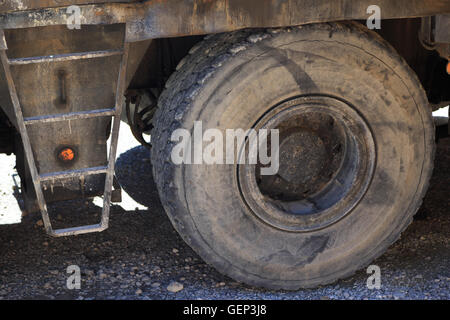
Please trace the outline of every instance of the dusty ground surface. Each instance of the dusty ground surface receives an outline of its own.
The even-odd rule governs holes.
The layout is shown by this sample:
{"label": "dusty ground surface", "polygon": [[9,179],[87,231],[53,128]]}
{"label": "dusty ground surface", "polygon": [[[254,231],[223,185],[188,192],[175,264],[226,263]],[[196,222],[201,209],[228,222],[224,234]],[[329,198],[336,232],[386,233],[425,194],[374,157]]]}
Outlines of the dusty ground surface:
{"label": "dusty ground surface", "polygon": [[[449,208],[450,196],[450,138],[439,143],[434,174],[429,191],[417,218],[397,243],[373,263],[381,268],[381,290],[369,290],[366,286],[367,275],[365,270],[359,271],[352,277],[324,287],[293,292],[271,291],[254,288],[238,283],[220,274],[201,260],[181,239],[173,229],[160,204],[152,182],[148,151],[140,147],[134,148],[122,154],[118,161],[117,173],[121,182],[130,195],[146,206],[144,210],[125,210],[119,205],[112,206],[110,229],[102,233],[77,236],[69,238],[53,239],[46,236],[38,215],[25,216],[21,224],[0,226],[0,299],[259,299],[450,299],[450,215]],[[50,207],[56,225],[67,226],[75,224],[79,215],[87,222],[99,217],[100,208],[92,203],[73,202]],[[66,286],[67,277],[66,268],[70,265],[78,265],[81,270],[81,290],[69,290]],[[175,293],[173,289],[182,289]]]}

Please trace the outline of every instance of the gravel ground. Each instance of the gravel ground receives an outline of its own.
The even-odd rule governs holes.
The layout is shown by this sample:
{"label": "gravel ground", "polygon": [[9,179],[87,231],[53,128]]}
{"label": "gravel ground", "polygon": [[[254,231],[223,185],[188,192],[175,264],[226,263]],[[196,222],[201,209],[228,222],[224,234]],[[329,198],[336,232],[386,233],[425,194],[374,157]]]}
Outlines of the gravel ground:
{"label": "gravel ground", "polygon": [[[0,226],[0,299],[450,299],[450,216],[449,212],[450,172],[450,138],[440,140],[436,158],[436,167],[429,191],[415,221],[404,233],[401,239],[382,256],[372,263],[381,267],[381,289],[368,290],[366,286],[367,275],[366,270],[359,271],[352,277],[328,286],[292,292],[262,290],[238,283],[220,274],[201,260],[181,239],[172,227],[161,206],[152,182],[149,153],[139,146],[122,154],[118,160],[117,174],[125,190],[142,205],[128,211],[117,205],[112,206],[110,229],[102,233],[55,239],[46,236],[38,215],[28,215],[22,219],[22,223]],[[99,218],[100,209],[94,202],[73,202],[51,206],[50,211],[56,226],[74,225],[80,216],[84,222],[92,222]],[[81,270],[81,290],[69,290],[66,286],[67,277],[66,268],[71,265],[78,265]]]}

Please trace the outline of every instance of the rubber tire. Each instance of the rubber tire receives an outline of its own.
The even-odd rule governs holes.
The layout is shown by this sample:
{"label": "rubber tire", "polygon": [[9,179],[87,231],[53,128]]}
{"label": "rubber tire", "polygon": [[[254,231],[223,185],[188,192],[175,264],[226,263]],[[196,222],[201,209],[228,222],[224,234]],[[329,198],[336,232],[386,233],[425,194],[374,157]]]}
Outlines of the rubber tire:
{"label": "rubber tire", "polygon": [[[269,30],[246,30],[209,36],[192,49],[169,80],[159,102],[159,108],[154,120],[152,160],[154,176],[163,205],[173,225],[187,243],[207,262],[226,275],[251,285],[275,289],[293,290],[327,284],[348,276],[367,265],[385,251],[411,222],[424,197],[432,171],[434,152],[434,129],[429,105],[424,91],[415,74],[391,46],[375,33],[356,23],[348,22],[309,25]],[[171,133],[178,128],[184,128],[192,132],[194,121],[203,121],[203,128],[250,128],[268,108],[287,98],[306,94],[324,94],[342,99],[353,105],[370,126],[376,145],[377,158],[373,177],[366,193],[350,214],[326,228],[311,232],[286,232],[263,223],[252,214],[241,198],[235,177],[235,167],[231,165],[174,165],[171,160],[171,150],[176,143],[171,141]]]}

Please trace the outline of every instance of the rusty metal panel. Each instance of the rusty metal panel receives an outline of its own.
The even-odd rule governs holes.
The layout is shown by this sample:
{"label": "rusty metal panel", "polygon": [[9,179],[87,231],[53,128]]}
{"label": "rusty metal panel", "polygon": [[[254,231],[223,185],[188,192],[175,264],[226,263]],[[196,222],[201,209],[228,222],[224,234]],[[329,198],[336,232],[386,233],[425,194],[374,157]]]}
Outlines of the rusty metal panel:
{"label": "rusty metal panel", "polygon": [[[6,29],[27,28],[43,26],[63,25],[67,24],[71,16],[67,11],[67,7],[57,7],[53,8],[44,8],[0,13],[0,29]],[[87,5],[81,5],[81,24],[86,25],[96,25],[105,24],[126,23],[126,14],[133,14],[136,8],[124,6],[123,4],[109,4]]]}
{"label": "rusty metal panel", "polygon": [[[111,108],[114,104],[116,76],[120,56],[106,56],[119,53],[123,45],[124,31],[123,25],[108,25],[92,26],[85,26],[80,30],[69,30],[64,26],[55,26],[5,30],[6,36],[6,42],[10,45],[7,52],[10,61],[13,65],[14,77],[24,111],[24,117],[30,117],[55,113],[84,111],[95,109]],[[129,83],[149,45],[152,40],[146,40],[131,44],[128,64],[127,83]],[[0,104],[13,123],[14,118],[5,80],[0,70]],[[74,61],[69,55],[75,52],[95,52],[104,54],[105,58]],[[50,57],[53,62],[45,63],[30,63],[36,60],[43,60],[45,56]],[[73,61],[54,63],[57,59]],[[48,108],[49,106],[57,107],[56,111]],[[62,55],[63,59],[59,58],[55,55]],[[80,58],[86,56],[79,54]]]}
{"label": "rusty metal panel", "polygon": [[110,49],[121,49],[124,32],[123,25],[117,24],[105,26],[92,26],[88,25],[84,26],[79,30],[70,30],[65,26],[53,26],[11,30],[5,30],[5,36],[8,47],[8,58],[18,58],[61,54],[77,52],[98,51]]}
{"label": "rusty metal panel", "polygon": [[17,65],[11,67],[19,98],[21,102],[24,117],[31,117],[108,108],[113,108],[115,97],[115,88],[120,56],[114,56],[106,58],[83,60],[67,62],[48,62],[36,64]]}
{"label": "rusty metal panel", "polygon": [[[107,142],[111,127],[111,112],[115,111],[117,82],[120,67],[122,62],[123,42],[125,35],[125,25],[111,25],[109,26],[90,26],[81,30],[70,30],[62,26],[27,29],[15,29],[6,31],[7,54],[14,86],[27,127],[28,134],[37,169],[39,175],[45,175],[54,172],[83,169],[93,167],[107,166]],[[82,194],[89,196],[100,194],[105,186],[105,174],[98,174],[85,178],[81,184],[79,178],[65,178],[61,180],[50,179],[42,182],[46,201],[51,201],[78,197]],[[75,151],[74,161],[64,162],[58,159],[58,152],[64,147],[69,147]],[[98,110],[104,110],[102,117],[88,118],[79,112]],[[8,105],[9,95],[7,91],[0,98],[0,106]],[[58,115],[64,114],[63,119],[54,118]],[[0,85],[1,90],[7,89],[7,85]],[[0,74],[0,81],[5,81],[3,74]],[[67,120],[70,115],[74,115],[73,119]],[[15,119],[9,112],[9,118]],[[93,41],[85,41],[87,37]]]}
{"label": "rusty metal panel", "polygon": [[[131,42],[140,40],[189,35],[197,35],[234,30],[252,27],[275,27],[295,25],[316,22],[322,22],[355,19],[367,19],[366,9],[373,4],[373,0],[148,0],[134,3],[108,3],[81,5],[81,24],[107,24],[128,22],[127,40]],[[379,0],[375,3],[381,8],[382,19],[387,19],[428,16],[432,15],[450,13],[450,0]],[[67,23],[69,16],[64,7],[21,11],[0,14],[0,29],[19,28],[53,25],[63,25]]]}
{"label": "rusty metal panel", "polygon": [[[127,37],[129,41],[133,41],[145,38],[154,38],[204,34],[228,31],[250,27],[277,27],[303,24],[307,23],[332,21],[352,19],[364,19],[368,18],[367,8],[373,4],[373,0],[340,0],[336,1],[324,0],[221,0],[214,1],[200,0],[195,1],[172,0],[164,1],[150,1],[141,9],[145,11],[143,19],[137,14],[128,18],[128,26]],[[381,9],[382,18],[386,19],[432,15],[441,12],[450,12],[450,0],[381,0],[376,3]]]}
{"label": "rusty metal panel", "polygon": [[[81,111],[103,108],[112,108],[114,104],[116,78],[120,57],[116,55],[99,59],[24,64],[12,66],[14,79],[22,106],[25,117]],[[124,26],[113,25],[109,26],[87,26],[81,30],[69,30],[62,26],[54,26],[43,28],[6,30],[6,39],[9,47],[7,53],[10,60],[21,58],[51,56],[76,52],[83,52],[122,48],[121,40],[124,36]],[[8,94],[0,96],[0,105],[8,106]],[[0,90],[7,88],[2,85]],[[87,37],[92,40],[86,42]]]}
{"label": "rusty metal panel", "polygon": [[[115,96],[121,56],[114,55],[93,59],[58,61],[12,65],[11,70],[24,117],[26,118],[100,109],[113,109],[115,104]],[[110,121],[109,117],[34,124],[28,126],[29,135],[39,174],[58,171],[70,170],[106,165],[106,143]],[[9,59],[49,55],[54,58],[56,54],[61,54],[100,50],[117,49],[123,46],[124,26],[92,26],[83,30],[72,30],[62,27],[51,27],[45,30],[41,28],[9,30],[5,35],[9,47],[8,54]],[[72,146],[77,152],[77,157],[69,167],[57,159],[56,151],[63,146]],[[82,41],[89,37],[93,41]]]}
{"label": "rusty metal panel", "polygon": [[[73,170],[91,167],[106,166],[106,142],[110,121],[106,121],[102,119],[83,119],[71,121],[69,123],[63,122],[48,124],[38,124],[28,126],[28,132],[33,149],[39,174],[43,174],[68,170]],[[71,162],[69,166],[59,160],[57,156],[60,149],[65,146],[69,146],[75,150],[75,160]]]}
{"label": "rusty metal panel", "polygon": [[14,11],[27,10],[41,8],[46,8],[62,6],[78,5],[89,4],[98,4],[110,2],[110,3],[119,2],[123,3],[130,2],[128,3],[140,1],[138,0],[77,0],[0,0],[0,12]]}

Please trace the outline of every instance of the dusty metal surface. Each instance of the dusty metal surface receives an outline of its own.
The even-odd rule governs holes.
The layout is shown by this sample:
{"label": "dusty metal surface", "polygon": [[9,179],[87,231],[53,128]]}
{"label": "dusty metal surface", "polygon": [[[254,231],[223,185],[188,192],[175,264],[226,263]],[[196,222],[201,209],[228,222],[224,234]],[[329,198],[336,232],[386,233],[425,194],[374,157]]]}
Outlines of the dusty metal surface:
{"label": "dusty metal surface", "polygon": [[[36,162],[40,174],[70,170],[77,170],[88,167],[106,166],[106,143],[111,124],[111,117],[115,112],[115,90],[125,33],[124,25],[103,25],[101,26],[85,26],[80,30],[70,30],[63,26],[53,26],[22,29],[5,30],[5,40],[4,44],[8,43],[7,53],[15,88],[19,97],[24,119],[32,146]],[[60,181],[43,181],[44,197],[49,202],[101,195],[104,187],[104,173],[86,177],[81,185],[78,178],[66,178]],[[152,40],[128,44],[130,49],[126,82],[126,88]],[[18,127],[4,72],[0,70],[0,105],[14,126]],[[18,166],[22,181],[29,182],[23,189],[34,199],[34,189],[31,182],[31,174],[28,167],[25,163],[24,150],[19,148],[15,153],[23,155],[18,157]],[[77,158],[69,163],[60,162],[54,152],[65,145],[77,149]],[[18,140],[17,145],[23,144]]]}
{"label": "dusty metal surface", "polygon": [[[113,25],[109,26],[86,26],[81,30],[69,30],[63,26],[54,26],[39,28],[5,30],[5,43],[9,44],[6,52],[15,88],[17,92],[39,174],[44,176],[48,173],[76,170],[88,167],[106,166],[106,142],[111,124],[111,117],[115,112],[115,89],[121,58],[124,35],[124,25]],[[105,178],[104,174],[97,174],[86,177],[82,182],[75,175],[59,180],[51,180],[43,178],[42,184],[44,196],[47,202],[96,196],[103,193]],[[31,172],[25,162],[24,150],[16,150],[19,171],[25,192],[34,199],[34,191]],[[6,83],[5,72],[0,72],[0,104],[17,129],[18,127],[15,114]],[[76,158],[68,163],[60,162],[55,152],[65,145],[76,150]],[[92,41],[85,41],[87,36]],[[17,145],[23,144],[19,140]]]}
{"label": "dusty metal surface", "polygon": [[[31,72],[41,75],[45,74],[44,70],[50,70],[49,78],[58,78],[59,72],[54,72],[54,67],[67,70],[71,67],[78,72],[83,70],[80,66],[80,60],[89,62],[93,59],[100,60],[112,57],[107,53],[86,52],[82,57],[78,54],[65,55],[63,60],[58,60],[58,56],[49,56],[44,59],[31,59],[25,65],[12,63],[7,55],[8,44],[3,30],[0,32],[0,57],[6,82],[13,108],[17,127],[21,137],[24,152],[38,204],[47,233],[53,236],[64,236],[101,231],[108,229],[109,213],[114,176],[114,169],[124,92],[126,88],[126,74],[128,58],[129,44],[124,41],[125,37],[122,33],[123,51],[115,69],[113,60],[108,67],[118,78],[114,84],[113,96],[114,104],[110,109],[114,111],[112,129],[108,126],[111,120],[108,116],[100,122],[98,115],[104,113],[104,108],[95,113],[92,109],[82,112],[76,109],[85,108],[82,104],[63,105],[64,110],[75,110],[79,112],[71,112],[69,118],[65,115],[55,115],[55,111],[60,109],[60,99],[55,103],[49,103],[35,96],[34,91],[24,86],[16,85],[27,78],[42,81],[42,77],[38,79],[31,74],[26,78],[26,72]],[[46,186],[45,182],[49,182],[52,189],[56,180],[64,186],[63,180],[75,178],[79,178],[79,185],[84,188],[85,177],[96,175],[105,173],[102,216],[99,224],[61,229],[53,229],[50,220],[43,190]],[[53,150],[61,150],[69,150],[72,154],[71,161],[65,164]],[[106,160],[106,140],[111,133],[111,139],[109,156]],[[75,90],[79,89],[84,90],[83,83],[79,83],[73,86]],[[31,120],[23,117],[28,114],[35,117]],[[36,71],[29,67],[37,66],[42,68]],[[20,66],[29,68],[24,70],[16,68]],[[97,137],[95,139],[85,139],[89,136]],[[73,132],[71,122],[74,122],[75,127]],[[98,162],[103,165],[91,166]],[[99,74],[103,74],[102,70],[97,70]],[[65,170],[57,171],[62,166]],[[83,72],[89,76],[91,72]],[[105,99],[104,94],[99,95]]]}
{"label": "dusty metal surface", "polygon": [[450,15],[440,15],[436,16],[436,26],[435,41],[438,42],[446,43],[450,42]]}
{"label": "dusty metal surface", "polygon": [[[373,0],[343,0],[337,1],[321,0],[191,0],[151,0],[135,3],[95,3],[91,0],[89,5],[80,5],[81,13],[81,24],[107,24],[128,22],[127,41],[135,41],[154,38],[171,37],[186,35],[196,35],[235,30],[250,27],[275,27],[320,22],[354,19],[365,19],[369,16],[366,11],[369,6],[373,4]],[[0,14],[0,29],[21,28],[51,25],[65,25],[70,17],[65,7],[46,8],[42,4],[38,10],[28,10],[23,5],[19,11]],[[450,13],[450,0],[380,0],[376,3],[382,9],[382,19],[417,17],[439,14]],[[68,1],[61,1],[62,6]]]}
{"label": "dusty metal surface", "polygon": [[120,3],[133,2],[137,2],[140,0],[76,0],[0,0],[0,12],[7,11],[30,10],[28,9],[45,8],[63,6],[77,5],[88,4],[97,4],[109,2],[112,3],[122,2]]}
{"label": "dusty metal surface", "polygon": [[422,22],[419,37],[422,44],[427,50],[436,50],[442,58],[450,60],[450,15],[437,15],[435,16],[422,18]]}
{"label": "dusty metal surface", "polygon": [[434,19],[436,19],[435,32],[434,39],[436,43],[436,49],[443,58],[450,60],[450,15],[439,15]]}
{"label": "dusty metal surface", "polygon": [[[332,21],[350,19],[365,19],[369,16],[366,12],[368,7],[373,4],[373,0],[343,0],[339,1],[317,0],[227,0],[209,1],[205,0],[193,1],[174,0],[172,1],[151,1],[145,4],[143,10],[145,10],[144,19],[137,18],[135,23],[130,23],[127,35],[130,40],[148,37],[156,38],[161,37],[203,34],[227,31],[250,27],[275,27],[302,24],[306,23]],[[396,1],[382,0],[377,2],[382,11],[383,19],[427,15],[431,15],[437,12],[450,12],[450,2],[445,0],[400,0]],[[133,15],[129,20],[134,21]]]}

